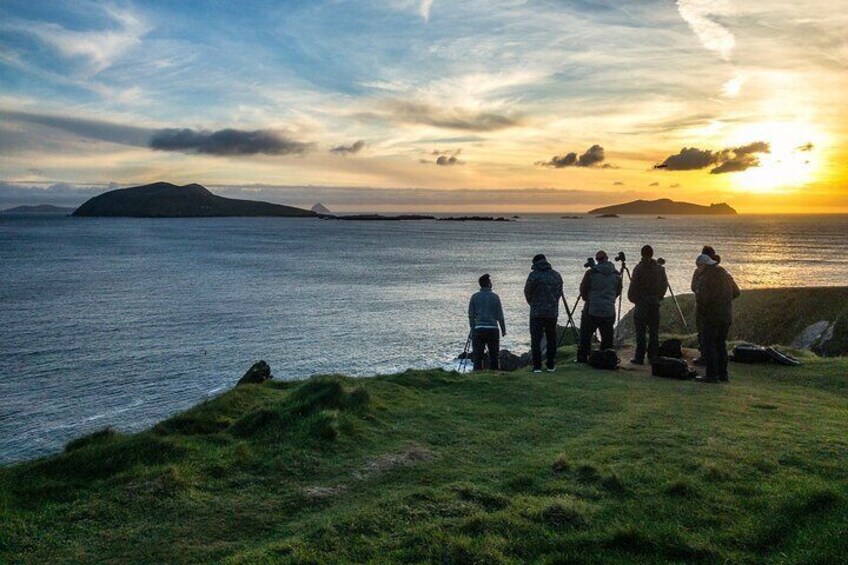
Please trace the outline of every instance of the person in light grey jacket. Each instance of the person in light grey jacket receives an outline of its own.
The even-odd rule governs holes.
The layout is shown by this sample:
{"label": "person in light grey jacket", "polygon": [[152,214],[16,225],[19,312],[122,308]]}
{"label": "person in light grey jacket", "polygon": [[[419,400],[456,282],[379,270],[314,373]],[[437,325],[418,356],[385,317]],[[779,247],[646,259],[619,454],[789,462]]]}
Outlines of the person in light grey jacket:
{"label": "person in light grey jacket", "polygon": [[506,326],[501,302],[499,296],[492,291],[492,282],[489,274],[485,274],[479,278],[480,290],[473,295],[470,300],[468,310],[469,323],[472,335],[472,352],[475,371],[482,370],[484,350],[488,350],[489,362],[489,369],[494,370],[499,370],[499,342],[501,336],[506,336]]}

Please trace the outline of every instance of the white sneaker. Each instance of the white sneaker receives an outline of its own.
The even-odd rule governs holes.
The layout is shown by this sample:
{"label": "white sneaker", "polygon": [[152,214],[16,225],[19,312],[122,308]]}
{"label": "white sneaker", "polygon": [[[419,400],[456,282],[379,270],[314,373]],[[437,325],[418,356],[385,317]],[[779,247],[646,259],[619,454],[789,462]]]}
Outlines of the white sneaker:
{"label": "white sneaker", "polygon": [[533,369],[532,373],[542,373],[542,370],[540,369]]}
{"label": "white sneaker", "polygon": [[547,372],[552,373],[556,371],[556,367],[552,367],[554,368],[547,368]]}

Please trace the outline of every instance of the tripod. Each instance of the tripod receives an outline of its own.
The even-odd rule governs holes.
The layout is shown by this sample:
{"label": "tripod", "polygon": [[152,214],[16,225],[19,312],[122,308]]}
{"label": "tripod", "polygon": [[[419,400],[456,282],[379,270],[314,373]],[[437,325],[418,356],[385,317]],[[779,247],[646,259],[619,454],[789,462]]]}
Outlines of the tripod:
{"label": "tripod", "polygon": [[463,352],[461,356],[462,360],[460,363],[460,373],[466,372],[466,368],[468,357],[468,351],[471,344],[473,330],[470,330],[468,336],[465,343]]}
{"label": "tripod", "polygon": [[[684,315],[677,299],[669,282],[666,275],[667,287],[675,304],[677,310],[685,329],[688,334],[689,332],[689,328],[686,319]],[[666,261],[662,258],[658,258],[657,263],[665,269],[665,265]]]}
{"label": "tripod", "polygon": [[623,285],[624,274],[626,273],[628,278],[628,282],[632,282],[632,276],[630,271],[626,264],[626,255],[622,250],[614,259],[621,262],[622,289],[618,299],[618,311],[615,332],[614,343],[618,343],[620,335],[620,325],[622,310],[622,305],[624,292]]}
{"label": "tripod", "polygon": [[[568,317],[568,321],[566,324],[566,329],[568,328],[568,324],[570,324],[575,338],[575,343],[579,343],[579,335],[577,327],[572,315],[572,313],[576,312],[576,308],[580,300],[579,295],[573,308],[570,310],[564,293],[563,291],[561,298]],[[561,345],[566,332],[564,330],[557,343],[557,348]]]}

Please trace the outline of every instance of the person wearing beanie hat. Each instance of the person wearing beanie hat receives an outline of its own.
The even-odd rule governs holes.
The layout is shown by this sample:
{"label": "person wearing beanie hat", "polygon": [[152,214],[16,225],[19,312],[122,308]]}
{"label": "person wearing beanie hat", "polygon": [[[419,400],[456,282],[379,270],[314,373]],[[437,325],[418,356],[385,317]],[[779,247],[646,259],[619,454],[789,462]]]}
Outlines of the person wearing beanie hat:
{"label": "person wearing beanie hat", "polygon": [[[490,370],[499,370],[500,336],[506,335],[506,326],[501,301],[498,295],[492,291],[492,282],[489,274],[484,274],[478,279],[480,290],[471,297],[468,309],[468,314],[472,337],[472,351],[474,371],[479,371],[483,369],[483,361],[484,351],[488,351],[489,365]],[[500,326],[500,335],[498,331]]]}
{"label": "person wearing beanie hat", "polygon": [[636,332],[636,351],[631,363],[638,365],[644,364],[646,353],[649,360],[653,365],[659,346],[660,304],[665,295],[668,285],[665,269],[653,258],[655,250],[649,245],[644,245],[641,250],[641,261],[634,267],[628,291],[628,300],[635,305],[633,318]]}
{"label": "person wearing beanie hat", "polygon": [[524,289],[525,298],[530,308],[530,320],[531,348],[533,363],[533,372],[540,373],[542,368],[541,340],[544,335],[546,341],[546,365],[549,372],[555,371],[555,359],[557,344],[557,324],[559,303],[563,290],[563,283],[562,278],[558,272],[552,269],[544,254],[538,254],[533,257],[531,272],[526,281]]}
{"label": "person wearing beanie hat", "polygon": [[711,253],[703,253],[696,258],[696,272],[693,276],[692,285],[696,301],[696,319],[701,349],[702,363],[706,365],[706,376],[695,379],[701,382],[725,382],[729,381],[727,364],[728,360],[726,341],[732,321],[732,301],[740,295],[740,290],[733,278],[717,261],[715,251],[710,248]]}

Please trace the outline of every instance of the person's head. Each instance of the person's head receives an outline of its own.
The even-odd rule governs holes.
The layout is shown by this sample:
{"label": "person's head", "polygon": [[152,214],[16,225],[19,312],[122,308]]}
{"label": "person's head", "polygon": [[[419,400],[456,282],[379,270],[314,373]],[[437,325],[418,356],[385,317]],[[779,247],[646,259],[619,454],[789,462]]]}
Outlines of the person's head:
{"label": "person's head", "polygon": [[545,255],[541,253],[539,253],[533,257],[532,262],[534,264],[545,261],[547,261]]}
{"label": "person's head", "polygon": [[714,258],[716,254],[715,250],[712,246],[706,245],[702,248],[701,255],[706,255],[712,258]]}
{"label": "person's head", "polygon": [[651,259],[654,255],[654,251],[651,245],[644,245],[641,249],[641,257],[647,259]]}
{"label": "person's head", "polygon": [[602,263],[608,261],[609,259],[607,252],[603,250],[600,250],[596,253],[595,258],[598,263]]}
{"label": "person's head", "polygon": [[481,288],[492,288],[492,282],[489,274],[483,274],[478,280],[479,284]]}
{"label": "person's head", "polygon": [[718,264],[713,258],[706,254],[700,254],[696,259],[696,266],[700,267],[709,266],[714,266]]}

